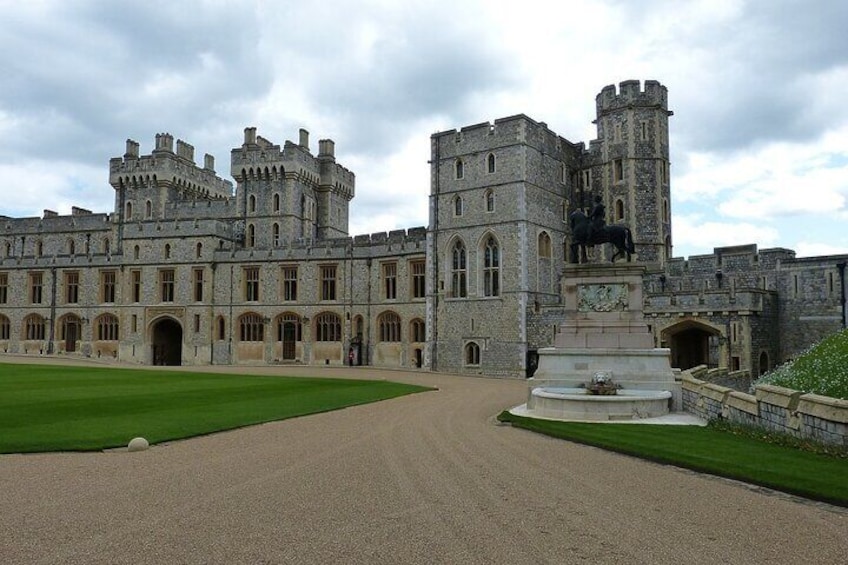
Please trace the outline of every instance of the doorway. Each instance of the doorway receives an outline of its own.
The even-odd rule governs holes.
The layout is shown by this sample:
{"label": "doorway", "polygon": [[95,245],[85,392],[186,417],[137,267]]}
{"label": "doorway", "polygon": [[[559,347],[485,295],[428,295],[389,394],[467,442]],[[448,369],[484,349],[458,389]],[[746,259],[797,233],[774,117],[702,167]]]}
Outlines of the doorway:
{"label": "doorway", "polygon": [[155,323],[152,330],[153,336],[152,342],[153,352],[153,365],[177,366],[181,365],[181,358],[183,331],[181,325],[171,318],[163,318]]}

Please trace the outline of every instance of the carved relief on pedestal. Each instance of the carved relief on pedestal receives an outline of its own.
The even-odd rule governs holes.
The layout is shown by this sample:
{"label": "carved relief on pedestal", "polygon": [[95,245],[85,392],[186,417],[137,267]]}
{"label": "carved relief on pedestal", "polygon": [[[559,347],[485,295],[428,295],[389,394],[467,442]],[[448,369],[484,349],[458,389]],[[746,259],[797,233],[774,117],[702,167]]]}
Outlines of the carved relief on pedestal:
{"label": "carved relief on pedestal", "polygon": [[627,284],[577,284],[578,302],[578,312],[603,312],[626,311],[629,309],[629,296]]}

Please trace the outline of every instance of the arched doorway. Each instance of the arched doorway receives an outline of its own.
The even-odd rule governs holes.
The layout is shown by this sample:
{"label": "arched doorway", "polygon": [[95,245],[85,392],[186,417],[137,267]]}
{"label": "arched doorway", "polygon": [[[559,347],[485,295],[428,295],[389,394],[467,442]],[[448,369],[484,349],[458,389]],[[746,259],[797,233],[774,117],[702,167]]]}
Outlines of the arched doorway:
{"label": "arched doorway", "polygon": [[671,351],[671,363],[673,367],[683,370],[702,365],[710,367],[717,367],[719,363],[719,331],[696,322],[687,321],[666,329],[663,333],[664,340]]}
{"label": "arched doorway", "polygon": [[163,318],[153,323],[152,332],[153,364],[158,365],[177,366],[181,365],[181,360],[183,331],[181,325],[176,321],[170,318]]}
{"label": "arched doorway", "polygon": [[61,326],[61,338],[64,342],[64,351],[67,353],[75,352],[77,349],[77,343],[81,338],[81,320],[75,314],[69,314],[62,319]]}
{"label": "arched doorway", "polygon": [[761,376],[769,371],[770,367],[768,354],[766,351],[762,351],[759,358],[758,375]]}

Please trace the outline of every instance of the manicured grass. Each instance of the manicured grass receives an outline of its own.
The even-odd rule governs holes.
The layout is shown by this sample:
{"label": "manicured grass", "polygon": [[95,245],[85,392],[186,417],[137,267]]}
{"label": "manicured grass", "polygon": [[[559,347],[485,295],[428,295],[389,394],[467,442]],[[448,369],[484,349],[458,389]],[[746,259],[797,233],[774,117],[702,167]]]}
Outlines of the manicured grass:
{"label": "manicured grass", "polygon": [[763,442],[708,427],[557,422],[520,417],[504,412],[498,418],[512,425],[548,435],[650,460],[751,483],[802,496],[848,507],[848,458],[824,455]]}
{"label": "manicured grass", "polygon": [[245,376],[127,369],[0,364],[0,453],[98,450],[126,445],[132,437],[143,436],[151,443],[185,438],[255,424],[321,412],[382,400],[429,389],[422,387],[382,381]]}

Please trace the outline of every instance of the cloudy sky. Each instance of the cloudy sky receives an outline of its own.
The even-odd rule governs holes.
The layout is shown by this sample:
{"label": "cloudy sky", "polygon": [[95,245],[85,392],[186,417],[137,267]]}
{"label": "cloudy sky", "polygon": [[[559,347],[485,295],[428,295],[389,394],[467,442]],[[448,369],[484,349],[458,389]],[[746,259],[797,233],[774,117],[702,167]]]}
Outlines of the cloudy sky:
{"label": "cloudy sky", "polygon": [[229,151],[242,143],[244,126],[256,126],[260,135],[281,144],[306,127],[315,153],[319,137],[335,139],[337,159],[357,174],[357,194],[352,205],[351,234],[427,225],[429,138],[430,134],[524,112],[573,142],[593,140],[594,98],[603,86],[629,79],[656,79],[670,88],[673,234],[676,257],[710,253],[715,246],[744,244],[795,249],[800,256],[848,252],[848,79],[848,3],[843,0],[680,0],[478,1],[430,2],[410,0],[302,1],[147,0],[143,2],[66,0],[0,0],[0,216],[36,216],[46,207],[67,214],[73,204],[104,213],[112,210],[114,193],[108,183],[108,159],[123,154],[127,137],[141,142],[141,153],[150,153],[156,132],[167,132],[194,145],[198,162],[206,152],[215,156],[218,173],[229,179]]}

